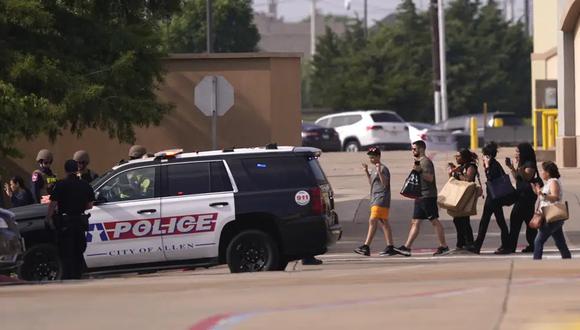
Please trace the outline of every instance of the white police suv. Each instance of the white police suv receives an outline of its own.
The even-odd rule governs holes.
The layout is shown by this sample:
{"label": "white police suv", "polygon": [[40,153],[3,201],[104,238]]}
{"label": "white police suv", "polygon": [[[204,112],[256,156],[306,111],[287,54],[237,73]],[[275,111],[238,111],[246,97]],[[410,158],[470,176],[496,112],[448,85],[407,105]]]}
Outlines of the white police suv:
{"label": "white police suv", "polygon": [[[89,230],[86,234],[87,246],[85,257],[89,272],[122,272],[147,271],[188,266],[209,266],[227,263],[232,272],[284,270],[289,261],[325,253],[329,245],[338,240],[342,230],[334,211],[333,192],[317,159],[321,155],[318,149],[299,147],[279,147],[271,145],[264,148],[225,150],[183,154],[180,150],[157,153],[154,157],[131,161],[115,167],[93,183],[97,199],[89,220]],[[35,205],[12,209],[26,245],[20,276],[27,280],[45,280],[58,279],[61,274],[61,267],[52,233],[45,227],[46,205]]]}

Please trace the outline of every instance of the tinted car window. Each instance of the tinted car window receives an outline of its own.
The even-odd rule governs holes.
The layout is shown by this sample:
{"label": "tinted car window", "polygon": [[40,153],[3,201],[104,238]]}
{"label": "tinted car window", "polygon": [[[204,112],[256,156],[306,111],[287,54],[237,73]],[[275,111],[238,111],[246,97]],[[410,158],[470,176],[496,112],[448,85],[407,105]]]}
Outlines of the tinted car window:
{"label": "tinted car window", "polygon": [[403,120],[397,115],[390,113],[374,113],[370,115],[374,122],[403,122]]}
{"label": "tinted car window", "polygon": [[329,125],[330,119],[328,118],[326,119],[324,119],[317,122],[316,124],[324,127],[329,127]]}
{"label": "tinted car window", "polygon": [[156,172],[155,167],[147,167],[123,172],[114,177],[100,188],[97,193],[99,198],[103,198],[108,202],[114,202],[134,200],[151,198],[155,197],[155,174]]}
{"label": "tinted car window", "polygon": [[337,117],[332,117],[330,120],[330,124],[329,126],[334,128],[336,127],[340,127],[348,125],[348,120],[347,116],[335,116]]}
{"label": "tinted car window", "polygon": [[220,192],[231,191],[233,190],[229,176],[224,166],[223,162],[210,162],[210,174],[211,172],[210,182],[211,192]]}
{"label": "tinted car window", "polygon": [[277,157],[275,158],[261,158],[243,159],[242,164],[249,177],[251,186],[246,188],[250,190],[303,188],[314,185],[314,181],[306,158],[302,157]]}
{"label": "tinted car window", "polygon": [[208,162],[197,163],[177,164],[167,166],[167,185],[166,196],[176,196],[196,194],[201,194],[210,192],[210,177],[209,172],[210,168]]}
{"label": "tinted car window", "polygon": [[503,121],[504,126],[518,126],[523,125],[523,121],[522,118],[516,116],[511,114],[499,114],[494,116],[494,118],[502,119]]}

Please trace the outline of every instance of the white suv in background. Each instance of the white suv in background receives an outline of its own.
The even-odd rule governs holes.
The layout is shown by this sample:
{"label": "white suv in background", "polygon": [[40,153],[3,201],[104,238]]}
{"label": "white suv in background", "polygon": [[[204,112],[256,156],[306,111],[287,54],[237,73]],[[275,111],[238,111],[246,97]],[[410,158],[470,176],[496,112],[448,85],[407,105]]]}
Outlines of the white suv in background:
{"label": "white suv in background", "polygon": [[324,116],[317,120],[315,124],[325,127],[334,128],[338,133],[344,151],[354,152],[374,146],[384,149],[410,149],[410,141],[408,124],[395,112],[391,111],[371,110],[367,111],[357,111],[345,112]]}

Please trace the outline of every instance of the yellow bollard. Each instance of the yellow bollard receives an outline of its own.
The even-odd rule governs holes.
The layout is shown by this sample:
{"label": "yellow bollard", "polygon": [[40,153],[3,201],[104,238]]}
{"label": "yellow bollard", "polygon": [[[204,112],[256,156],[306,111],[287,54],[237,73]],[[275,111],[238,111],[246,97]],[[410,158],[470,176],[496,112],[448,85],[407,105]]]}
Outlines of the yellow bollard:
{"label": "yellow bollard", "polygon": [[537,114],[539,110],[538,109],[534,109],[534,110],[532,113],[532,119],[533,137],[533,144],[534,150],[538,150],[537,123]]}
{"label": "yellow bollard", "polygon": [[544,150],[547,150],[548,148],[548,143],[547,138],[548,140],[547,131],[547,116],[546,112],[542,112],[542,145]]}
{"label": "yellow bollard", "polygon": [[554,117],[550,115],[551,116],[547,116],[547,144],[546,142],[547,149],[551,149],[553,146],[553,142],[554,132],[553,134],[554,128]]}
{"label": "yellow bollard", "polygon": [[474,150],[478,149],[478,135],[477,118],[475,117],[471,117],[470,122],[470,133],[471,137],[470,141],[471,146],[471,150]]}

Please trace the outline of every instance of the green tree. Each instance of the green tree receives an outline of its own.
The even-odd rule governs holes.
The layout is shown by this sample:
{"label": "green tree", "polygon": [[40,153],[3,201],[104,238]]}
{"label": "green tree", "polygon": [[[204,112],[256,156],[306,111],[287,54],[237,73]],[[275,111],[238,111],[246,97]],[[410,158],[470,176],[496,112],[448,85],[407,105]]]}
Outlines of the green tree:
{"label": "green tree", "polygon": [[[315,106],[332,108],[338,111],[350,109],[390,109],[398,111],[407,120],[433,120],[432,76],[430,18],[429,12],[418,12],[412,0],[402,0],[394,16],[388,23],[380,23],[371,30],[367,42],[362,39],[356,39],[356,25],[350,27],[344,36],[337,36],[329,31],[318,40],[318,52],[312,63],[312,99]],[[482,5],[480,1],[456,0],[451,2],[446,10],[447,64],[448,89],[450,116],[481,112],[483,102],[488,102],[494,110],[511,111],[526,117],[530,113],[530,58],[531,44],[521,24],[509,24],[504,21],[496,3],[491,0]]]}
{"label": "green tree", "polygon": [[[212,0],[213,52],[255,52],[260,38],[257,28],[253,22],[253,12],[251,0]],[[179,53],[200,53],[206,51],[206,0],[187,0],[183,4],[181,13],[173,17],[166,25],[164,29],[164,43],[168,51]]]}
{"label": "green tree", "polygon": [[169,16],[179,8],[179,0],[107,0],[97,1],[1,0],[0,5],[0,154],[17,155],[13,146],[15,141],[21,138],[30,138],[46,132],[53,139],[66,129],[80,135],[85,128],[96,128],[104,130],[121,141],[131,143],[134,139],[134,125],[145,126],[159,122],[171,106],[157,102],[154,91],[160,79],[162,70],[160,60],[165,54],[158,46],[161,41],[158,21]]}

